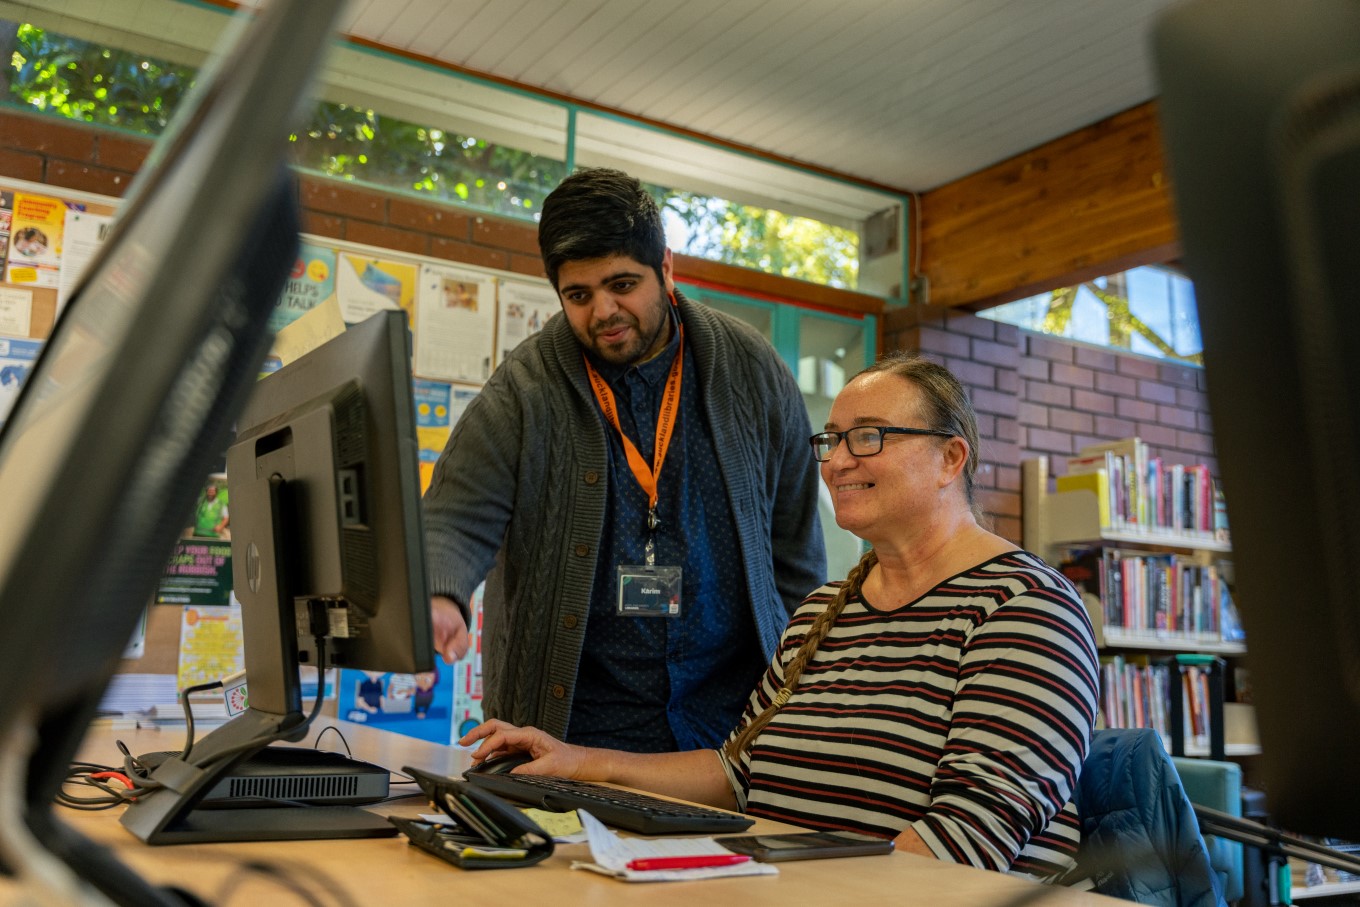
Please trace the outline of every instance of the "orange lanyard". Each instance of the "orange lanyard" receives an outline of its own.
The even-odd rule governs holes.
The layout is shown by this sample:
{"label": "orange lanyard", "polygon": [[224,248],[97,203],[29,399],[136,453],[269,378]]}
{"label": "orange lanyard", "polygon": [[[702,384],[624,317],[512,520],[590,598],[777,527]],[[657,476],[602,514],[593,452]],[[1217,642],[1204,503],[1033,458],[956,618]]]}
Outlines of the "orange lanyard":
{"label": "orange lanyard", "polygon": [[664,390],[656,431],[653,464],[649,467],[634,443],[623,430],[618,415],[613,391],[585,356],[585,364],[592,388],[606,418],[620,435],[629,465],[641,488],[647,493],[649,501],[648,528],[654,531],[659,523],[656,510],[658,501],[658,480],[678,415],[678,406],[681,387],[683,351],[683,325],[677,320],[679,343]]}

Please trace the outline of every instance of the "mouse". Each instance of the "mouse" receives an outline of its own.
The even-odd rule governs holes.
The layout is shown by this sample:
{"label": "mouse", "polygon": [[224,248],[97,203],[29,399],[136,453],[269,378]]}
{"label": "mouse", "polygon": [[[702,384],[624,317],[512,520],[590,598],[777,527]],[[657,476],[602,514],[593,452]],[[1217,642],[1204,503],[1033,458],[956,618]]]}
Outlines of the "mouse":
{"label": "mouse", "polygon": [[517,766],[533,761],[534,757],[526,752],[514,752],[496,756],[474,765],[465,771],[464,775],[479,774],[501,774],[508,773]]}

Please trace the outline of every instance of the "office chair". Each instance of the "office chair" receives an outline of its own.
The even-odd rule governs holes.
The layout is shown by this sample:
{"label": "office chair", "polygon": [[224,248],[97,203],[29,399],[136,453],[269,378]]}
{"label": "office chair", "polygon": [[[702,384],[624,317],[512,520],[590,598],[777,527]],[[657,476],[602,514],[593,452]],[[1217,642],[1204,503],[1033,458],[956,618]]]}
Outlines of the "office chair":
{"label": "office chair", "polygon": [[1226,907],[1218,874],[1212,865],[1192,806],[1157,732],[1149,729],[1104,729],[1095,731],[1090,752],[1082,768],[1074,796],[1082,826],[1082,842],[1078,857],[1077,878],[1090,877],[1097,893],[1159,907]]}

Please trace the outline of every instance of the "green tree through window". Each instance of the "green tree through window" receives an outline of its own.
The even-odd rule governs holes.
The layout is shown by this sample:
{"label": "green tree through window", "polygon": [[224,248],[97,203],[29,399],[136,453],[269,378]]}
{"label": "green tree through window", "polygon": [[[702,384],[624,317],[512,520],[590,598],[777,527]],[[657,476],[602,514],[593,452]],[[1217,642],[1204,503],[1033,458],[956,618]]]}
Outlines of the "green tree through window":
{"label": "green tree through window", "polygon": [[[544,198],[565,175],[565,163],[447,129],[411,123],[359,106],[321,101],[294,138],[293,163],[300,170],[427,197],[511,217],[535,220]],[[6,54],[12,65],[0,69],[0,97],[29,109],[154,137],[160,134],[192,86],[197,70],[124,50],[107,48],[27,24],[0,20],[0,54]],[[688,231],[677,252],[848,289],[857,286],[859,237],[856,231],[771,210],[666,187],[648,187]]]}

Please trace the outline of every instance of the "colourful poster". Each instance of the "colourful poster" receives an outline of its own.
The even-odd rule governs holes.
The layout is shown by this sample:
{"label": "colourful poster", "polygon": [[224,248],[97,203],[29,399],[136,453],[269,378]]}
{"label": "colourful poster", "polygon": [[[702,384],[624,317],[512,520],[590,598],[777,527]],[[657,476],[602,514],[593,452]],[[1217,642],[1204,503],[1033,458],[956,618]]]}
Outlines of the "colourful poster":
{"label": "colourful poster", "polygon": [[4,274],[4,262],[7,258],[9,249],[9,240],[11,232],[11,225],[13,210],[13,193],[9,191],[0,191],[0,274]]}
{"label": "colourful poster", "polygon": [[[417,378],[413,385],[416,396],[417,424],[419,447],[419,463],[423,490],[427,489],[432,478],[434,467],[446,444],[453,427],[479,392],[479,388],[446,384]],[[422,404],[428,410],[422,415]]]}
{"label": "colourful poster", "polygon": [[450,402],[452,388],[448,384],[418,378],[413,381],[422,492],[428,489],[432,477],[434,465],[444,448],[452,426]]}
{"label": "colourful poster", "polygon": [[335,278],[335,290],[344,322],[356,325],[382,309],[401,308],[407,312],[409,323],[414,323],[413,309],[414,305],[417,269],[415,265],[350,253],[341,253],[337,262]]}
{"label": "colourful poster", "polygon": [[155,601],[159,604],[204,605],[226,605],[231,601],[232,583],[231,546],[229,541],[189,538],[178,542],[159,582]]}
{"label": "colourful poster", "polygon": [[474,591],[470,608],[471,612],[470,643],[468,655],[452,667],[455,673],[453,741],[459,739],[483,721],[482,641],[484,625],[483,599],[484,593],[484,583]]}
{"label": "colourful poster", "polygon": [[229,606],[188,606],[183,609],[181,627],[177,685],[182,690],[190,686],[219,681],[244,668],[243,634],[240,608]]}
{"label": "colourful poster", "polygon": [[340,673],[337,717],[442,744],[452,743],[454,688],[454,669],[437,658],[435,670],[415,675],[342,669]]}
{"label": "colourful poster", "polygon": [[285,287],[271,315],[269,324],[271,332],[276,333],[305,313],[335,294],[336,250],[304,242],[300,246],[299,254]]}
{"label": "colourful poster", "polygon": [[23,384],[27,378],[42,346],[41,341],[0,337],[0,426],[4,423]]}
{"label": "colourful poster", "polygon": [[67,206],[57,198],[19,193],[15,193],[11,221],[6,280],[11,283],[54,288],[58,288],[63,234]]}

